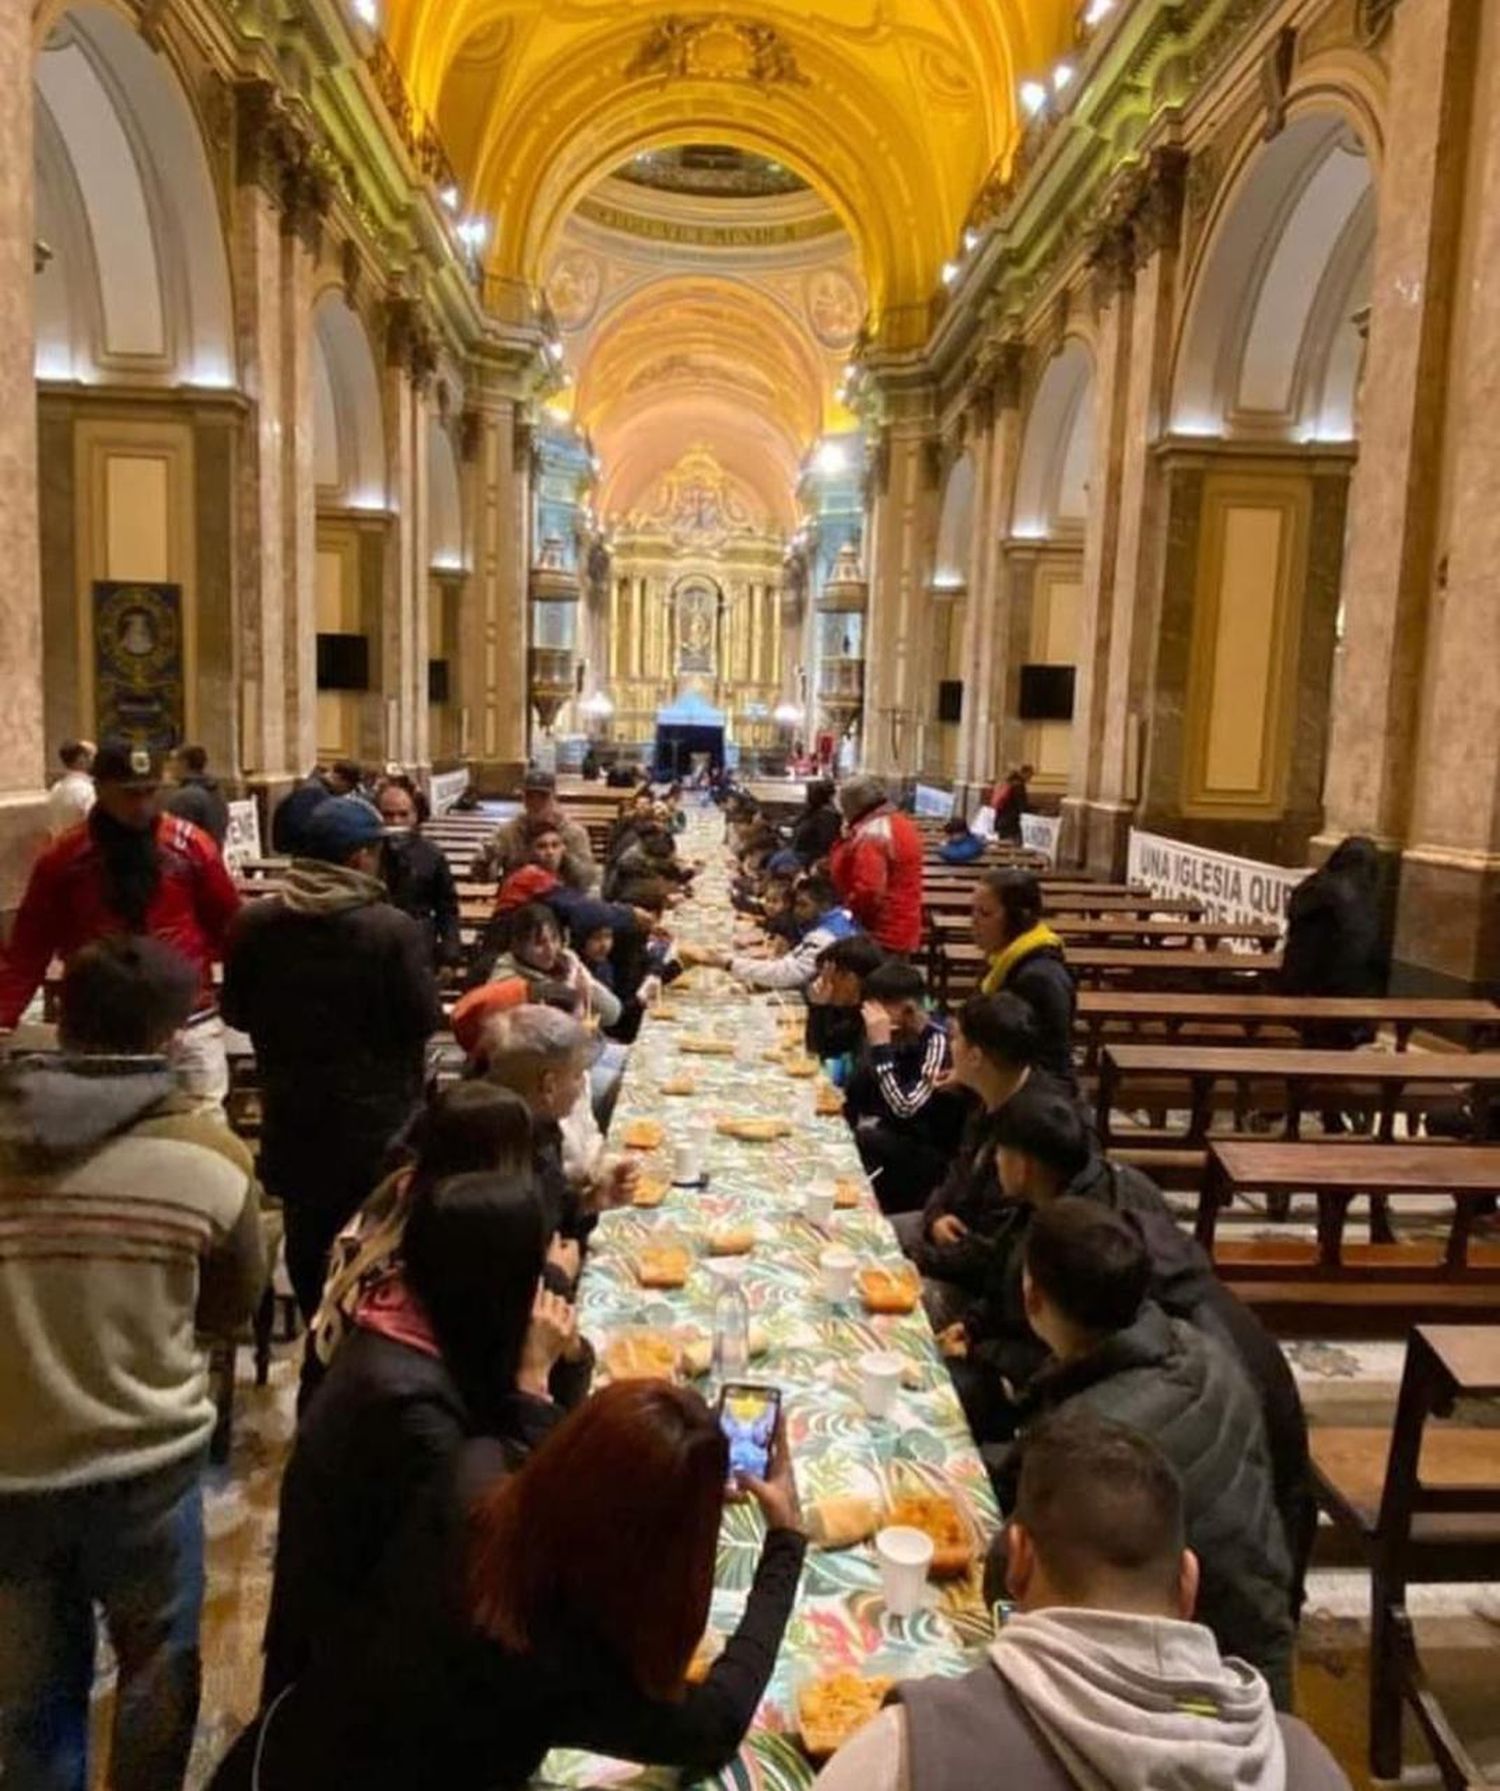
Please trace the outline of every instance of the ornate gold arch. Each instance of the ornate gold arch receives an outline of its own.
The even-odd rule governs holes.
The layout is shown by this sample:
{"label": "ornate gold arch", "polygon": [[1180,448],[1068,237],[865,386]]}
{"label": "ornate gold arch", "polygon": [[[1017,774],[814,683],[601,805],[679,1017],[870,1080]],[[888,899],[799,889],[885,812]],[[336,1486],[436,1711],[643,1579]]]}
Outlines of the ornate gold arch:
{"label": "ornate gold arch", "polygon": [[1058,52],[1068,40],[1073,0],[748,0],[741,8],[664,11],[659,0],[390,0],[391,37],[419,104],[437,114],[449,75],[476,41],[486,57],[487,118],[466,145],[469,200],[494,221],[496,271],[536,283],[565,218],[592,183],[643,148],[704,139],[727,143],[785,162],[816,186],[846,224],[861,253],[875,321],[888,342],[914,341],[926,327],[926,308],[977,188],[1015,140],[1015,82]]}

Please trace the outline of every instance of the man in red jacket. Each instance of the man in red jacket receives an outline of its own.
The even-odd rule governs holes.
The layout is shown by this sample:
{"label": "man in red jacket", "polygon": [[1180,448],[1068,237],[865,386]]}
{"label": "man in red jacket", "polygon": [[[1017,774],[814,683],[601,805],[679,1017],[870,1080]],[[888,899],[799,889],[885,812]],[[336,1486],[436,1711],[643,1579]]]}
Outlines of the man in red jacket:
{"label": "man in red jacket", "polygon": [[56,957],[66,962],[83,946],[106,934],[147,934],[178,952],[195,966],[201,980],[196,1008],[176,1047],[177,1069],[185,1088],[207,1106],[221,1103],[227,1090],[227,1066],[212,973],[241,902],[212,837],[186,820],[159,812],[160,765],[146,748],[116,739],[100,746],[93,766],[98,799],[87,820],[63,833],[35,863],[7,948],[0,954],[0,1031],[14,1029]]}
{"label": "man in red jacket", "polygon": [[846,821],[845,833],[830,854],[830,870],[842,903],[869,935],[889,953],[914,954],[921,944],[923,899],[923,844],[917,826],[889,801],[885,787],[876,777],[861,775],[848,779],[839,790],[839,804]]}

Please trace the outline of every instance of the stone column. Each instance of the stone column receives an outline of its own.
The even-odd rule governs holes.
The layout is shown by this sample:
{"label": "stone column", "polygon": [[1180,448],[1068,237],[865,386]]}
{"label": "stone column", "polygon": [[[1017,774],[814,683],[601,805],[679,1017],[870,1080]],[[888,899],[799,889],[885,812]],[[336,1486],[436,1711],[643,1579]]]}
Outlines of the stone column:
{"label": "stone column", "polygon": [[1114,859],[1119,809],[1105,806],[1102,796],[1102,769],[1120,519],[1120,506],[1133,316],[1131,246],[1127,232],[1125,242],[1107,235],[1096,248],[1094,288],[1097,311],[1097,357],[1091,394],[1094,422],[1075,698],[1069,794],[1063,800],[1060,860],[1072,866],[1107,865]]}
{"label": "stone column", "polygon": [[460,625],[459,703],[468,716],[468,735],[461,747],[472,762],[481,789],[510,789],[526,761],[528,736],[527,626],[530,518],[531,444],[514,384],[502,374],[476,371],[464,432],[465,520],[472,571],[466,587]]}
{"label": "stone column", "polygon": [[870,597],[867,627],[863,745],[863,767],[896,780],[919,769],[922,725],[930,710],[931,696],[924,683],[932,666],[926,625],[927,581],[933,560],[939,515],[938,443],[934,431],[932,392],[924,383],[896,387],[888,392],[892,415],[876,448],[866,529]]}
{"label": "stone column", "polygon": [[[1500,511],[1496,491],[1500,467],[1500,292],[1482,271],[1500,266],[1500,20],[1485,6],[1477,41],[1465,53],[1474,78],[1471,143],[1458,258],[1472,276],[1455,284],[1443,493],[1436,571],[1427,619],[1421,717],[1413,747],[1413,799],[1401,873],[1395,944],[1397,977],[1404,986],[1448,994],[1500,984]],[[1407,1],[1411,17],[1397,13],[1398,49],[1431,54],[1432,44],[1409,45],[1405,35],[1426,10]],[[1368,406],[1382,377],[1372,362]],[[1351,623],[1356,587],[1350,586]]]}
{"label": "stone column", "polygon": [[43,837],[44,823],[38,800],[46,775],[44,724],[34,357],[33,92],[30,8],[9,4],[0,8],[0,301],[0,685],[5,695],[0,741],[0,907],[11,908],[23,884],[33,846]]}
{"label": "stone column", "polygon": [[386,321],[386,411],[391,442],[392,522],[388,543],[383,630],[383,690],[388,718],[386,756],[419,770],[431,767],[428,746],[427,664],[429,655],[428,586],[430,575],[430,505],[428,487],[428,387],[437,359],[431,330],[414,301],[401,296],[389,304]]}
{"label": "stone column", "polygon": [[1457,250],[1464,196],[1476,31],[1485,8],[1466,0],[1401,0],[1392,23],[1390,96],[1386,116],[1386,155],[1380,178],[1368,353],[1362,392],[1359,461],[1352,489],[1343,644],[1336,683],[1324,804],[1324,843],[1356,831],[1372,834],[1384,846],[1399,847],[1408,832],[1422,671],[1437,552],[1437,513],[1452,310],[1458,285]]}
{"label": "stone column", "polygon": [[970,409],[971,426],[977,430],[975,453],[975,491],[964,636],[965,698],[955,781],[981,792],[991,787],[997,772],[997,706],[1003,698],[1003,679],[996,679],[996,645],[1005,637],[999,614],[1003,569],[1002,546],[1014,500],[1014,487],[1021,438],[1019,400],[1022,357],[1019,343],[1003,343],[983,354]]}
{"label": "stone column", "polygon": [[1117,255],[1129,249],[1136,263],[1132,301],[1119,321],[1128,355],[1120,400],[1123,411],[1114,568],[1107,635],[1096,616],[1090,644],[1093,676],[1104,680],[1103,693],[1090,692],[1089,731],[1099,726],[1086,861],[1092,869],[1117,871],[1123,866],[1128,830],[1143,781],[1142,754],[1151,751],[1144,724],[1148,718],[1165,555],[1167,514],[1165,483],[1153,449],[1160,430],[1170,376],[1184,161],[1179,151],[1157,151],[1140,176],[1137,190],[1125,196]]}
{"label": "stone column", "polygon": [[315,428],[313,406],[313,303],[322,209],[316,189],[303,191],[284,221],[282,259],[281,464],[283,646],[286,767],[295,778],[310,770],[318,757],[316,655],[317,617]]}
{"label": "stone column", "polygon": [[316,752],[315,634],[316,620],[312,388],[312,288],[320,222],[328,201],[326,181],[311,165],[309,144],[267,83],[246,82],[237,90],[237,184],[231,250],[234,263],[239,358],[244,389],[252,407],[246,428],[239,483],[237,592],[240,650],[239,763],[253,785],[273,798],[312,763]]}

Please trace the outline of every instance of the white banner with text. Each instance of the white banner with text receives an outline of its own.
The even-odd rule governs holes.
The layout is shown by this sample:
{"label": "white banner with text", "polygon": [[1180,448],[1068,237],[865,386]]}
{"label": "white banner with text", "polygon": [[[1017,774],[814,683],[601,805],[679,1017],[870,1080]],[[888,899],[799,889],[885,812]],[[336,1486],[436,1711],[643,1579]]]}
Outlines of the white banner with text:
{"label": "white banner with text", "polygon": [[239,872],[245,863],[263,857],[261,838],[259,805],[252,797],[228,802],[229,822],[223,848],[223,857],[226,867],[232,872]]}
{"label": "white banner with text", "polygon": [[430,782],[430,803],[434,815],[443,815],[464,795],[470,785],[471,775],[467,767],[451,771],[434,774]]}
{"label": "white banner with text", "polygon": [[1024,814],[1021,819],[1022,841],[1025,849],[1046,855],[1049,864],[1055,865],[1061,828],[1061,817],[1038,814]]}
{"label": "white banner with text", "polygon": [[1128,865],[1129,880],[1167,898],[1190,898],[1202,903],[1206,918],[1239,922],[1262,921],[1284,926],[1291,893],[1311,872],[1262,863],[1215,852],[1162,836],[1131,830]]}

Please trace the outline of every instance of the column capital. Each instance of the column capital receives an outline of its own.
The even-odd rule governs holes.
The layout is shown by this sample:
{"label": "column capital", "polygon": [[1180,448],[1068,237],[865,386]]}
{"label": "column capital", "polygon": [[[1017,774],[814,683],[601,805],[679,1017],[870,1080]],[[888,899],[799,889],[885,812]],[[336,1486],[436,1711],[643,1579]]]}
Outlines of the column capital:
{"label": "column capital", "polygon": [[236,82],[234,93],[236,134],[236,173],[240,183],[258,185],[281,214],[284,230],[299,235],[310,249],[317,249],[322,223],[332,204],[334,182],[327,158],[309,125],[295,116],[274,84],[259,77]]}
{"label": "column capital", "polygon": [[385,332],[387,365],[402,370],[419,392],[426,389],[436,371],[439,358],[436,336],[421,300],[409,294],[396,294],[386,302]]}

